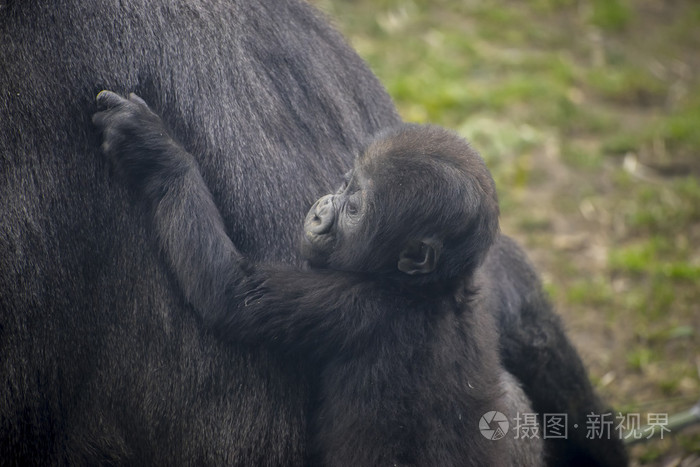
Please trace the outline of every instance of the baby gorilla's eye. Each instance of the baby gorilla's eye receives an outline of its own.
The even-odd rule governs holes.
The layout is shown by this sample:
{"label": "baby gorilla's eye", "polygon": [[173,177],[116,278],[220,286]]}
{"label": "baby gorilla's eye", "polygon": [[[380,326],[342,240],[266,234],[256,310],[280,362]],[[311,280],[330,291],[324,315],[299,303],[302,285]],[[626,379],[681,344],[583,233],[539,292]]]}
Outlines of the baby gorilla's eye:
{"label": "baby gorilla's eye", "polygon": [[361,197],[358,192],[350,196],[346,203],[344,207],[345,213],[348,217],[357,219],[360,215],[362,210],[362,202]]}

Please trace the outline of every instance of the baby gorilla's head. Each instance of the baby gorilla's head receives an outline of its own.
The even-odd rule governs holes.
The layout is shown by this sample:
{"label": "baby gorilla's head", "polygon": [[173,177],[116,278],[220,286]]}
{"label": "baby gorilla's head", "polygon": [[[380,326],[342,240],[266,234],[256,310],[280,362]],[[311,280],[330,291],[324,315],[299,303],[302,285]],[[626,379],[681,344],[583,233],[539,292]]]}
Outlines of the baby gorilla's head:
{"label": "baby gorilla's head", "polygon": [[302,245],[303,253],[313,266],[348,271],[377,273],[400,278],[413,277],[412,281],[424,283],[450,280],[470,274],[482,262],[498,231],[498,203],[493,180],[481,157],[462,139],[453,133],[438,127],[407,124],[383,132],[376,136],[355,162],[355,168],[346,175],[345,183],[336,193],[324,196],[315,203],[306,218]]}

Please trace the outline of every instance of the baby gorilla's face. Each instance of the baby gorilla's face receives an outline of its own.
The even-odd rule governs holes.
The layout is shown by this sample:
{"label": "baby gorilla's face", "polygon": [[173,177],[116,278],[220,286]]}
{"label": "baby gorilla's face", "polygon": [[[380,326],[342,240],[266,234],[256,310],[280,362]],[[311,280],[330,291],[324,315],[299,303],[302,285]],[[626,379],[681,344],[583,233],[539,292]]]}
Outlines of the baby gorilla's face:
{"label": "baby gorilla's face", "polygon": [[437,127],[408,124],[380,132],[355,160],[355,169],[347,174],[345,184],[334,194],[325,196],[316,202],[306,217],[302,239],[302,252],[312,266],[337,270],[380,274],[406,281],[406,275],[413,277],[411,284],[442,280],[453,280],[472,273],[482,261],[498,232],[498,203],[492,178],[482,159],[465,141],[455,134]]}
{"label": "baby gorilla's face", "polygon": [[[424,218],[423,211],[427,206],[419,202],[409,203],[395,201],[409,199],[405,192],[407,188],[413,192],[410,184],[394,185],[392,177],[375,171],[377,165],[358,163],[355,169],[345,175],[345,181],[337,192],[320,198],[311,208],[305,220],[301,246],[301,252],[312,267],[354,272],[370,272],[384,274],[428,275],[436,268],[442,245],[438,236],[430,234],[428,226],[421,235],[414,235],[408,226],[412,220]],[[393,196],[388,195],[387,190],[392,192]]]}
{"label": "baby gorilla's face", "polygon": [[354,170],[346,174],[343,184],[336,193],[323,196],[310,209],[305,220],[301,247],[303,256],[315,267],[354,271],[367,270],[367,265],[359,261],[358,255],[366,249],[369,242],[367,237],[369,220],[367,200],[369,195],[369,180],[361,174],[361,170]]}

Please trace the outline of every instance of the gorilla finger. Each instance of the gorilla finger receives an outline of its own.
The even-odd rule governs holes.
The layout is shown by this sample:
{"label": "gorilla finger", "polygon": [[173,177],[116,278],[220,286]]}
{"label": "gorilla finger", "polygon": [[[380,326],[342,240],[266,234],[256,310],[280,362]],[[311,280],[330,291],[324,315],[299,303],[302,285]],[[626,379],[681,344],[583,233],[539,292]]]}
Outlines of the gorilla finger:
{"label": "gorilla finger", "polygon": [[101,111],[93,114],[92,119],[92,123],[96,126],[103,130],[107,124],[110,116],[110,111]]}
{"label": "gorilla finger", "polygon": [[123,147],[123,143],[124,141],[122,133],[108,126],[103,133],[103,141],[101,145],[101,149],[103,153],[110,157],[115,156],[118,151]]}
{"label": "gorilla finger", "polygon": [[103,90],[96,96],[96,100],[98,108],[105,109],[109,109],[120,105],[127,100],[112,91],[107,90]]}
{"label": "gorilla finger", "polygon": [[107,155],[109,156],[112,149],[112,145],[111,142],[107,141],[105,141],[101,144],[100,148],[103,154]]}
{"label": "gorilla finger", "polygon": [[130,93],[129,95],[129,99],[130,101],[148,108],[148,105],[141,97],[134,93]]}
{"label": "gorilla finger", "polygon": [[111,108],[111,110],[106,110],[94,113],[92,117],[92,122],[100,131],[104,133],[108,129],[120,126],[120,122],[124,119],[120,117],[122,112]]}

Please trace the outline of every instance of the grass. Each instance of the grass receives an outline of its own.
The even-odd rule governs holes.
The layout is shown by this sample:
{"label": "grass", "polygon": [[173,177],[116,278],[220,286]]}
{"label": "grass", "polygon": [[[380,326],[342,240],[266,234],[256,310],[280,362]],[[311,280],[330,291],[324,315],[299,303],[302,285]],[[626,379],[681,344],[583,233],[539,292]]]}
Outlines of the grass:
{"label": "grass", "polygon": [[[694,404],[700,395],[700,88],[700,6],[694,1],[656,2],[649,0],[545,0],[478,2],[456,0],[314,0],[328,14],[385,85],[405,120],[439,124],[459,131],[484,155],[497,183],[502,209],[502,229],[523,244],[543,276],[544,283],[590,370],[592,380],[612,405],[625,412],[677,412]],[[633,465],[665,465],[700,459],[700,432],[691,430],[632,448]]]}

